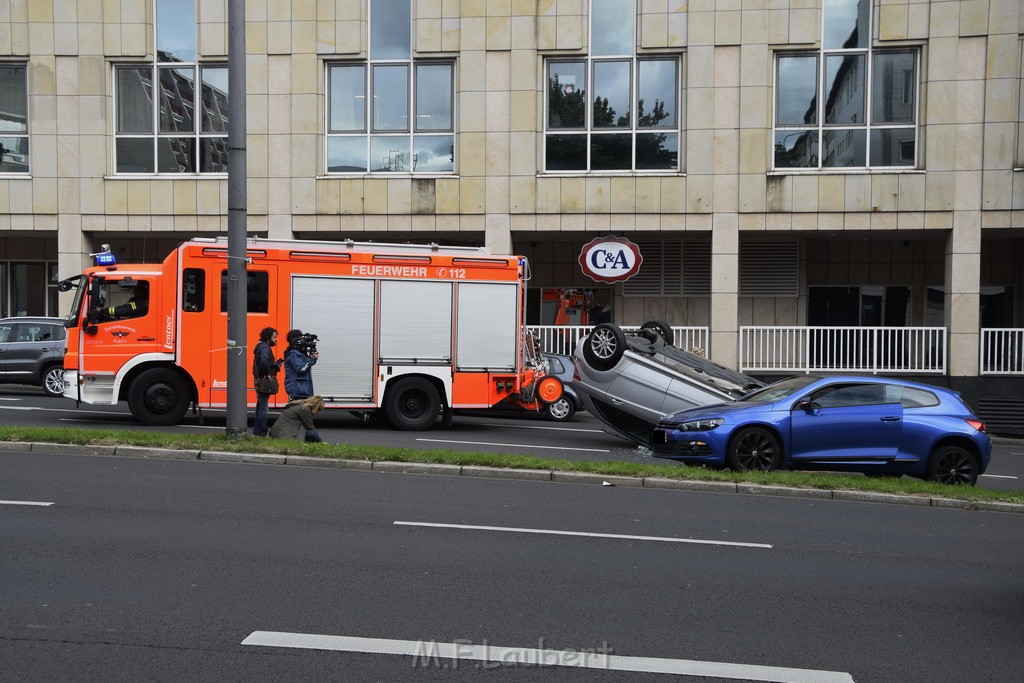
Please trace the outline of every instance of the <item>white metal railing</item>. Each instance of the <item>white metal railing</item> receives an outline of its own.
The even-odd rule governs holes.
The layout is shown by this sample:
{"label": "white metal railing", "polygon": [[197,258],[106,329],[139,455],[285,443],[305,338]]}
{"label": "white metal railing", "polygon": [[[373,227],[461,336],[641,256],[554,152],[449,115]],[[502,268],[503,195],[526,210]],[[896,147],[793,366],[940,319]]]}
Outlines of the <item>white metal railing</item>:
{"label": "white metal railing", "polygon": [[836,327],[814,326],[741,326],[739,340],[739,370],[744,373],[759,372],[809,372],[924,373],[945,374],[947,365],[947,329],[943,327]]}
{"label": "white metal railing", "polygon": [[980,344],[980,374],[1024,375],[1024,328],[982,328]]}
{"label": "white metal railing", "polygon": [[[526,328],[532,332],[541,343],[541,350],[545,352],[572,355],[577,343],[592,330],[595,326],[541,325],[531,325]],[[708,356],[708,327],[695,327],[673,326],[674,345],[688,351],[701,350],[702,355]],[[637,330],[640,326],[621,326],[623,330]]]}

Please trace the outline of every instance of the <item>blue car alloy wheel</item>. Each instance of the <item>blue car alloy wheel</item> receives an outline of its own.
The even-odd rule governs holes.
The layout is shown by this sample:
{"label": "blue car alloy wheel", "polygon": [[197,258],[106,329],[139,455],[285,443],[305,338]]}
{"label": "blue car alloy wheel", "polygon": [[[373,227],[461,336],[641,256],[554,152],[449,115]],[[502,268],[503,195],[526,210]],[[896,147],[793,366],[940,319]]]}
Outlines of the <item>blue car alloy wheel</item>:
{"label": "blue car alloy wheel", "polygon": [[952,485],[973,485],[990,463],[991,440],[985,432],[985,424],[965,405],[956,392],[941,387],[880,377],[835,376],[821,377],[808,375],[790,378],[750,393],[736,401],[681,411],[663,418],[654,429],[650,445],[655,457],[744,471],[767,471],[784,468],[861,472],[869,476],[911,476]]}

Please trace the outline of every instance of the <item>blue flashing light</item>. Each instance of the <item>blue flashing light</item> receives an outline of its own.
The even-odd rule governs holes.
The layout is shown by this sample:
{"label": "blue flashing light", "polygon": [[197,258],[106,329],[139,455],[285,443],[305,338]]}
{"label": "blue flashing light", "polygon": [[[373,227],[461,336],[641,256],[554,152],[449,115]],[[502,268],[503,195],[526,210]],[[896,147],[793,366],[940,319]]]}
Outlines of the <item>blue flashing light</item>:
{"label": "blue flashing light", "polygon": [[96,266],[112,266],[116,265],[116,258],[110,251],[105,251],[94,255]]}

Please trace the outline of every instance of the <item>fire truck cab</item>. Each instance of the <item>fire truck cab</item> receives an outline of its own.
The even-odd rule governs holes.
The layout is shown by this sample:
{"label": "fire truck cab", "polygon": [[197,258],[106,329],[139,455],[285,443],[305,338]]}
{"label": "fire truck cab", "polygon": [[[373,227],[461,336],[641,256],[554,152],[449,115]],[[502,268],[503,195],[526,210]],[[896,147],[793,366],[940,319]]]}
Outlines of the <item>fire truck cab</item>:
{"label": "fire truck cab", "polygon": [[[261,328],[294,329],[317,335],[319,359],[313,370],[314,389],[330,407],[362,413],[379,412],[397,429],[424,430],[455,409],[490,407],[507,398],[535,410],[560,398],[562,387],[558,378],[544,375],[536,347],[525,331],[525,291],[529,265],[523,257],[491,254],[485,248],[254,239],[247,240],[247,339],[227,342],[227,240],[222,238],[197,238],[182,244],[159,264],[120,265],[110,257],[59,285],[62,290],[78,289],[66,322],[65,397],[87,404],[112,405],[124,399],[137,419],[148,425],[177,424],[189,409],[226,407],[228,353],[245,353],[248,367]],[[288,402],[283,388],[269,403],[280,408]],[[255,405],[256,396],[248,376],[248,404]]]}

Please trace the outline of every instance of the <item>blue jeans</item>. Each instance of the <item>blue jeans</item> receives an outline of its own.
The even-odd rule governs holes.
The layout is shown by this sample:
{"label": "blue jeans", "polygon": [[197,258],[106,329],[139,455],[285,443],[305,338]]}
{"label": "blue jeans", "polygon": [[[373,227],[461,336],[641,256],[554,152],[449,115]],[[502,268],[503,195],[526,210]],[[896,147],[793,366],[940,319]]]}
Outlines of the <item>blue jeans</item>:
{"label": "blue jeans", "polygon": [[253,428],[253,436],[268,436],[268,415],[269,409],[268,407],[270,395],[257,393],[257,398]]}

